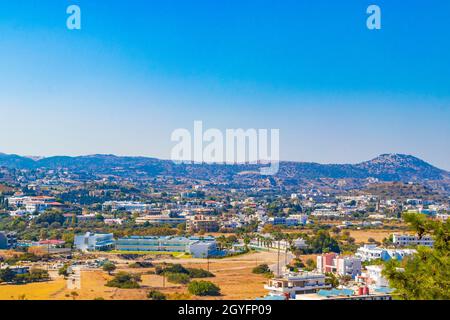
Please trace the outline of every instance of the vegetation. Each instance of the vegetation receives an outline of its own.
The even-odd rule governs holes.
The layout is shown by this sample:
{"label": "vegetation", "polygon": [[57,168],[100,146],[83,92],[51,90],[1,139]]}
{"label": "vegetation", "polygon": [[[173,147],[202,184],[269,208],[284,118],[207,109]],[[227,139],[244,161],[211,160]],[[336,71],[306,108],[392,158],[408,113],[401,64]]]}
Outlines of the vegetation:
{"label": "vegetation", "polygon": [[117,267],[116,266],[114,263],[108,261],[104,263],[102,268],[106,273],[107,271],[109,275],[110,274],[114,271],[115,271]]}
{"label": "vegetation", "polygon": [[251,271],[255,274],[261,274],[269,276],[272,276],[273,274],[268,265],[266,264],[262,264],[257,266]]}
{"label": "vegetation", "polygon": [[391,287],[395,289],[394,293],[397,298],[405,300],[446,300],[450,299],[450,219],[443,223],[438,221],[430,220],[424,215],[411,213],[413,214],[404,214],[404,219],[418,235],[420,237],[426,234],[433,235],[434,241],[434,248],[420,247],[417,248],[417,253],[400,261],[392,260],[386,263],[383,273],[389,281]]}
{"label": "vegetation", "polygon": [[189,283],[188,288],[188,292],[191,294],[198,296],[216,296],[220,295],[220,288],[213,283],[208,281],[193,281]]}
{"label": "vegetation", "polygon": [[166,276],[168,281],[172,283],[181,284],[185,284],[189,283],[191,278],[190,277],[188,274],[182,273],[165,273],[165,277]]}
{"label": "vegetation", "polygon": [[115,277],[111,280],[107,282],[106,286],[111,287],[115,287],[125,289],[131,289],[140,288],[139,282],[141,282],[141,278],[140,275],[128,273],[126,272],[118,272]]}
{"label": "vegetation", "polygon": [[9,268],[5,268],[7,269],[0,270],[0,282],[20,284],[29,283],[34,282],[45,281],[49,280],[49,276],[48,271],[36,268],[31,269],[28,273],[21,274],[17,274]]}
{"label": "vegetation", "polygon": [[167,299],[166,295],[165,295],[161,292],[156,290],[152,290],[148,293],[147,297],[152,300],[165,300]]}

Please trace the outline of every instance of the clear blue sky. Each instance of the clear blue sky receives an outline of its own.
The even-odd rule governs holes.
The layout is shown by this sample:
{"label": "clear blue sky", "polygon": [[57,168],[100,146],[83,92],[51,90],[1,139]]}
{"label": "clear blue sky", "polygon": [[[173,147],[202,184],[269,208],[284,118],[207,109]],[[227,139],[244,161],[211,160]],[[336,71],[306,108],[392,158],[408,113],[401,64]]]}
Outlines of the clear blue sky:
{"label": "clear blue sky", "polygon": [[[170,135],[175,128],[192,128],[194,120],[203,120],[206,128],[280,128],[282,159],[328,163],[353,163],[369,159],[383,153],[410,153],[443,168],[450,169],[450,2],[442,0],[344,0],[340,1],[194,0],[125,1],[87,0],[22,0],[0,2],[0,110],[3,116],[0,128],[0,152],[33,155],[112,153],[122,155],[142,155],[169,158],[171,148]],[[366,7],[373,2],[382,8],[382,31],[369,31],[366,27]],[[82,31],[71,31],[66,28],[66,7],[77,3],[82,9]]]}

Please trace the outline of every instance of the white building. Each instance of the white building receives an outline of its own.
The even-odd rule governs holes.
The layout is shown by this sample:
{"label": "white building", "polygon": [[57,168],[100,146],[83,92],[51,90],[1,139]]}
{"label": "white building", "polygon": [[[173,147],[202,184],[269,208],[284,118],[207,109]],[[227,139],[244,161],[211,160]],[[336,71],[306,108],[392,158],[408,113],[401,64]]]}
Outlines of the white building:
{"label": "white building", "polygon": [[393,243],[398,246],[416,246],[420,245],[422,246],[433,247],[434,243],[434,241],[431,236],[426,236],[426,235],[419,239],[419,237],[414,235],[400,234],[393,234]]}
{"label": "white building", "polygon": [[115,243],[113,236],[113,234],[93,234],[89,232],[83,235],[76,235],[74,239],[74,244],[77,249],[83,251],[102,251],[109,250],[113,248]]}
{"label": "white building", "polygon": [[361,274],[361,276],[357,278],[358,281],[370,286],[379,288],[382,287],[388,287],[389,283],[387,279],[382,275],[383,267],[384,266],[378,265],[370,265],[365,268],[366,270],[365,272]]}
{"label": "white building", "polygon": [[406,256],[414,254],[416,251],[413,249],[390,249],[380,248],[375,245],[365,245],[362,247],[358,248],[357,252],[356,252],[355,256],[361,259],[361,261],[368,261],[380,259],[386,261],[392,259],[402,260]]}
{"label": "white building", "polygon": [[317,256],[317,270],[322,273],[332,272],[337,274],[341,276],[350,276],[353,278],[361,274],[361,259],[353,256],[339,256],[335,253],[328,253]]}
{"label": "white building", "polygon": [[269,290],[269,295],[280,296],[285,296],[294,300],[297,295],[315,293],[322,289],[330,289],[331,285],[325,283],[325,275],[319,273],[305,272],[300,273],[290,273],[286,274],[282,277],[277,277],[269,280],[268,284],[264,285],[264,289]]}

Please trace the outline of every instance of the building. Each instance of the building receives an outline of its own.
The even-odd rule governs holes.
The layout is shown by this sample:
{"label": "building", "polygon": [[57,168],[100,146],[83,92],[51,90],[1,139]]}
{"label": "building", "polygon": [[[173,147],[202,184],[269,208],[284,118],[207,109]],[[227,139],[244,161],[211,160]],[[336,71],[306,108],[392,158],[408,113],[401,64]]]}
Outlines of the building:
{"label": "building", "polygon": [[433,247],[434,243],[434,241],[431,236],[424,235],[419,240],[419,237],[414,235],[400,234],[393,234],[393,243],[398,246],[416,246],[420,245],[422,246]]}
{"label": "building", "polygon": [[320,273],[304,272],[299,273],[288,273],[281,277],[276,277],[271,279],[264,287],[267,290],[269,290],[269,295],[273,295],[284,296],[291,299],[295,299],[297,295],[316,293],[320,290],[325,289],[331,289],[331,285],[325,283],[325,275]]}
{"label": "building", "polygon": [[74,244],[77,249],[83,251],[105,251],[113,249],[115,243],[114,241],[113,234],[93,234],[89,232],[83,235],[76,235],[74,240]]}
{"label": "building", "polygon": [[197,232],[201,231],[206,232],[217,232],[219,229],[219,224],[215,217],[203,215],[196,215],[188,218],[186,222],[186,230],[189,232]]}
{"label": "building", "polygon": [[196,258],[204,258],[220,254],[219,253],[215,239],[211,237],[202,238],[192,237],[191,238],[166,236],[167,237],[145,236],[129,236],[131,237],[119,238],[116,243],[116,249],[123,251],[137,251],[160,252],[184,252],[191,255]]}
{"label": "building", "polygon": [[372,291],[367,287],[360,287],[355,290],[351,289],[340,289],[320,290],[318,293],[312,294],[297,295],[295,300],[351,300],[362,301],[366,300],[370,301],[383,300],[392,300],[392,296],[388,293],[384,292]]}
{"label": "building", "polygon": [[17,236],[15,232],[10,232],[0,231],[0,249],[7,250],[16,247],[17,243]]}
{"label": "building", "polygon": [[287,217],[272,217],[268,219],[267,223],[270,224],[275,225],[292,226],[305,225],[307,221],[307,216],[305,215],[291,215]]}
{"label": "building", "polygon": [[402,260],[406,256],[414,254],[416,251],[413,249],[390,249],[380,248],[375,245],[365,245],[362,247],[358,248],[357,252],[356,252],[355,256],[361,259],[361,261],[370,261],[380,259],[384,261],[389,261],[387,260],[393,259]]}
{"label": "building", "polygon": [[356,257],[350,256],[339,256],[335,253],[328,253],[318,256],[317,257],[317,270],[323,273],[330,272],[335,273],[341,276],[350,276],[354,278],[361,273],[361,259]]}
{"label": "building", "polygon": [[147,223],[153,225],[169,225],[176,226],[178,225],[186,222],[186,218],[182,217],[171,217],[168,215],[147,215],[140,217],[136,218],[136,223],[139,224],[143,224]]}
{"label": "building", "polygon": [[389,287],[389,283],[387,279],[382,275],[383,267],[382,265],[370,265],[365,267],[366,271],[361,274],[361,275],[357,277],[357,281],[366,285],[370,286],[370,287],[379,289],[382,288],[387,288]]}
{"label": "building", "polygon": [[102,208],[104,212],[110,209],[112,211],[116,211],[120,210],[128,212],[142,212],[146,211],[149,207],[149,205],[143,203],[130,201],[108,201],[104,203],[103,204]]}

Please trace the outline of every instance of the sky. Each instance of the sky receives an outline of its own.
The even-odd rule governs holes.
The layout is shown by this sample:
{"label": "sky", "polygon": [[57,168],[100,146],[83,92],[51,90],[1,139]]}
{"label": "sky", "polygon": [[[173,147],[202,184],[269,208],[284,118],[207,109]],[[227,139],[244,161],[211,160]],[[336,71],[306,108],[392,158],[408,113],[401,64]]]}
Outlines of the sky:
{"label": "sky", "polygon": [[[280,156],[282,160],[307,161],[326,163],[358,163],[385,153],[411,154],[450,171],[450,2],[442,0],[348,0],[344,1],[258,0],[126,0],[24,0],[12,1],[0,0],[0,110],[2,117],[0,128],[0,152],[39,156],[96,154],[139,155],[168,159],[172,148],[171,133],[178,128],[193,130],[194,120],[202,120],[205,128],[259,128],[280,130]],[[371,3],[381,7],[382,30],[369,30],[366,26],[367,8]],[[66,27],[67,7],[74,4],[81,8],[81,30],[70,30]]]}

